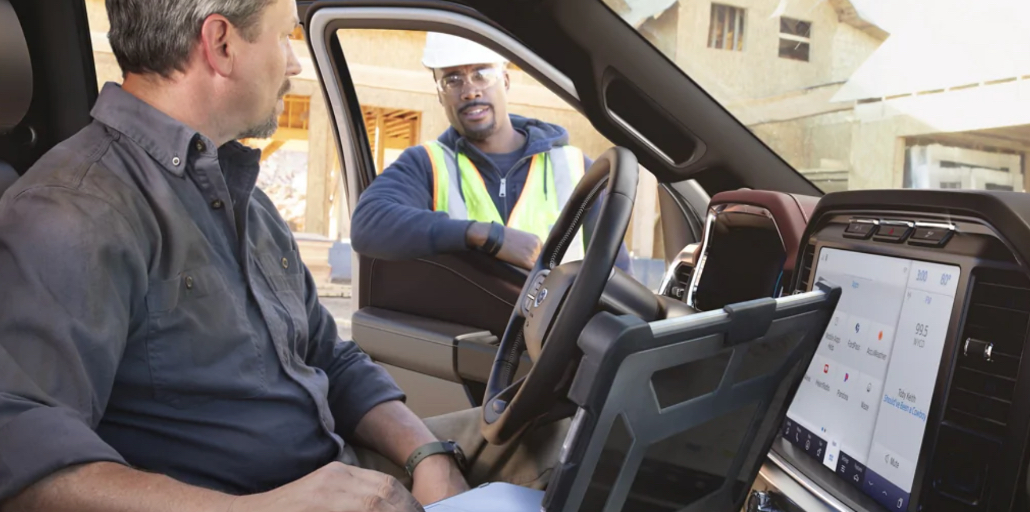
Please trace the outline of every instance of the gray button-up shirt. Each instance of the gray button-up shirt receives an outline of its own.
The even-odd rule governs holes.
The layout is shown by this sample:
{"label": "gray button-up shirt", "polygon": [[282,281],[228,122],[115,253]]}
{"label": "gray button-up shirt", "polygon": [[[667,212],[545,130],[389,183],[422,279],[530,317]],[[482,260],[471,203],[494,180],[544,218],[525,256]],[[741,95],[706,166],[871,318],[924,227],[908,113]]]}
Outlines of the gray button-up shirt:
{"label": "gray button-up shirt", "polygon": [[107,84],[92,113],[95,122],[48,153],[0,199],[0,502],[58,469],[87,462],[113,461],[168,475],[185,482],[234,493],[258,492],[284,484],[343,456],[343,440],[372,406],[404,397],[391,378],[352,343],[340,340],[332,316],[319,304],[313,280],[300,259],[297,244],[269,198],[255,186],[261,153],[232,142],[217,149],[210,140],[112,84]]}

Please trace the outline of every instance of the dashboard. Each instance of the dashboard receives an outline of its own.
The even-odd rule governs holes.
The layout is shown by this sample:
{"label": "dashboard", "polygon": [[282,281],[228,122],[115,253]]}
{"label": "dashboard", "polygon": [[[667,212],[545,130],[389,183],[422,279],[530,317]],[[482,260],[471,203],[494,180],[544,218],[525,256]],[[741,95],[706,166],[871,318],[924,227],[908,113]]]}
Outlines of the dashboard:
{"label": "dashboard", "polygon": [[778,296],[784,283],[786,252],[772,215],[766,209],[748,205],[732,204],[713,208],[706,230],[709,234],[702,248],[702,257],[697,274],[698,278],[687,300],[688,305],[702,311],[719,309],[727,305],[763,297]]}
{"label": "dashboard", "polygon": [[[1024,194],[900,190],[844,192],[827,195],[813,208],[782,209],[745,195],[742,202],[713,201],[703,241],[688,260],[671,268],[666,291],[700,310],[720,309],[726,302],[807,291],[823,279],[843,288],[839,304],[800,383],[754,488],[781,501],[758,510],[923,511],[961,512],[1027,510],[1027,443],[1030,432],[1030,381],[1022,356],[1030,325],[1030,285],[1025,264],[1030,253],[1030,197]],[[753,217],[743,224],[775,236],[781,247],[732,221],[743,212]],[[708,287],[715,281],[751,283],[715,294]],[[785,233],[784,225],[803,223],[800,233]],[[758,241],[755,250],[746,251],[745,234]]]}

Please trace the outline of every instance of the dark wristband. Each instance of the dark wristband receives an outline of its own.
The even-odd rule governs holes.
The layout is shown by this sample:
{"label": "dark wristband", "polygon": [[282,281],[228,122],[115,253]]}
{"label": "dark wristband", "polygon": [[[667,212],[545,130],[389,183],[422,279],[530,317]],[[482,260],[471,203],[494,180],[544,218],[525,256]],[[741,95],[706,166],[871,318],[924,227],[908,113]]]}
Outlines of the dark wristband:
{"label": "dark wristband", "polygon": [[458,466],[460,471],[464,472],[466,463],[463,451],[457,443],[451,440],[441,442],[432,442],[422,446],[415,450],[408,459],[405,465],[405,469],[409,476],[413,476],[414,470],[421,461],[430,456],[440,454],[448,454],[454,458]]}
{"label": "dark wristband", "polygon": [[491,225],[486,242],[478,249],[494,257],[500,250],[504,242],[504,226],[495,222],[491,222]]}

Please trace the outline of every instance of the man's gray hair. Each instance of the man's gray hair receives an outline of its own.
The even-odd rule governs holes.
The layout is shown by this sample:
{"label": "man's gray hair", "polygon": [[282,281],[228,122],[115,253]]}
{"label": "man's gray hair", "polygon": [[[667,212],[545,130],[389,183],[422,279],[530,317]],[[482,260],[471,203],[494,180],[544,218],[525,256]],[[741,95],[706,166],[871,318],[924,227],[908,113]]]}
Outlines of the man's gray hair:
{"label": "man's gray hair", "polygon": [[113,52],[124,73],[156,73],[168,78],[174,71],[184,71],[190,54],[199,39],[204,21],[213,14],[219,14],[227,18],[249,42],[257,37],[257,26],[266,7],[276,0],[105,0],[111,27],[108,35]]}

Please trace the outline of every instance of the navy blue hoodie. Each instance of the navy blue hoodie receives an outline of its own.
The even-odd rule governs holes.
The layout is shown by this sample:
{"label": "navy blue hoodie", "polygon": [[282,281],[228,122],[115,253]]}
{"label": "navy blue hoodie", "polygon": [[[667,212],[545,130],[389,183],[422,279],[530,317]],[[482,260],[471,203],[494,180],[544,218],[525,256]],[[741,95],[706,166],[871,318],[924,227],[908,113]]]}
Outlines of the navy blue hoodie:
{"label": "navy blue hoodie", "polygon": [[[446,212],[432,212],[433,171],[431,161],[424,147],[415,146],[405,150],[362,194],[353,214],[351,230],[351,240],[354,250],[367,256],[392,260],[409,259],[466,250],[465,231],[471,221],[451,219]],[[498,210],[506,223],[523,189],[532,156],[568,143],[568,133],[564,128],[537,120],[511,115],[513,127],[527,137],[521,155],[487,155],[459,135],[452,126],[437,139],[454,151],[464,153],[478,168]],[[585,218],[585,235],[588,240],[598,215],[599,199]],[[623,244],[616,262],[617,267],[629,272],[629,256]],[[514,167],[499,170],[498,163],[515,160]],[[500,187],[502,176],[506,182],[506,195],[501,198]],[[593,162],[585,157],[585,169]]]}

